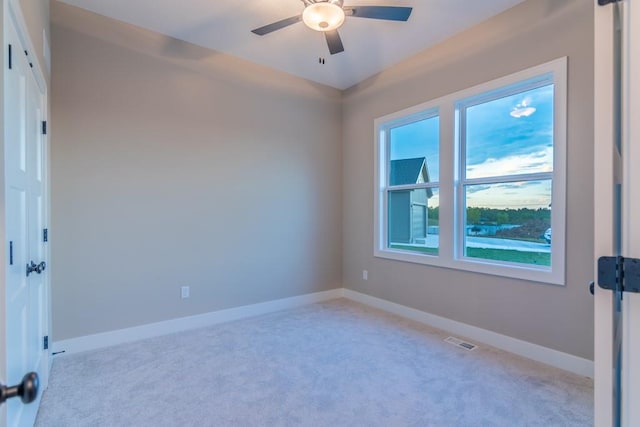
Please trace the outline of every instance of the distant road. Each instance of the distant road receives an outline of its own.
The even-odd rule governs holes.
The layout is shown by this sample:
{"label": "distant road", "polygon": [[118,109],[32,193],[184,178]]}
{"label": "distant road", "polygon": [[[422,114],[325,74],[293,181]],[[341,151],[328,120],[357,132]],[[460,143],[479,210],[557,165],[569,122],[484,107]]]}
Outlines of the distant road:
{"label": "distant road", "polygon": [[467,236],[467,246],[469,247],[495,249],[502,249],[532,252],[542,252],[551,253],[551,245],[546,243],[540,243],[517,240],[481,237],[475,237]]}
{"label": "distant road", "polygon": [[[546,243],[539,243],[524,241],[507,239],[480,237],[467,236],[467,246],[475,248],[497,249],[508,250],[513,250],[527,252],[551,253],[551,245]],[[430,247],[438,247],[439,241],[439,235],[428,235],[426,244]]]}

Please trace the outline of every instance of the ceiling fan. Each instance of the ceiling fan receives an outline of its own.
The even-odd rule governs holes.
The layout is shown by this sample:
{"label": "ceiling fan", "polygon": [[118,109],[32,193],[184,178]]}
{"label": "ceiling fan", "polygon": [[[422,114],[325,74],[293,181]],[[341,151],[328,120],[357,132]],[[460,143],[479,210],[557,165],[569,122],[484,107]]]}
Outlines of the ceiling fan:
{"label": "ceiling fan", "polygon": [[311,29],[324,33],[330,53],[332,55],[345,51],[337,29],[344,23],[346,16],[397,21],[407,21],[412,11],[412,7],[386,6],[343,6],[343,0],[301,0],[305,7],[302,14],[275,22],[252,30],[253,33],[262,36],[291,25],[302,21]]}

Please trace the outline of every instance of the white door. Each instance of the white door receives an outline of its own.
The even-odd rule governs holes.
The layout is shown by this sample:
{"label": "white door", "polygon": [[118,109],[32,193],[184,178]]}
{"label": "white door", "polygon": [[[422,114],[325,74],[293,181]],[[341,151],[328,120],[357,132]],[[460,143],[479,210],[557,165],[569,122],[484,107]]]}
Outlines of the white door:
{"label": "white door", "polygon": [[[623,0],[613,4],[599,5],[595,2],[595,157],[594,173],[595,181],[595,258],[602,256],[621,255],[627,258],[640,258],[640,154],[640,104],[638,98],[640,94],[640,5],[637,1]],[[595,288],[595,426],[640,426],[640,310],[640,295],[626,292],[622,294]],[[619,54],[616,47],[618,36],[620,44]],[[619,87],[621,95],[620,99],[616,94]],[[620,64],[618,75],[616,63]]]}
{"label": "white door", "polygon": [[45,276],[46,270],[41,273],[33,272],[27,275],[27,265],[32,262],[39,264],[46,259],[43,238],[44,212],[44,141],[42,130],[44,96],[37,83],[12,22],[7,18],[6,33],[7,50],[11,44],[11,58],[5,71],[5,148],[6,224],[7,266],[6,289],[7,383],[11,385],[18,384],[28,372],[37,372],[40,378],[40,392],[36,402],[25,406],[18,398],[7,400],[7,425],[12,426],[28,426],[34,423],[42,388],[46,385],[48,372],[48,352],[43,350],[43,340],[47,326],[48,297]]}

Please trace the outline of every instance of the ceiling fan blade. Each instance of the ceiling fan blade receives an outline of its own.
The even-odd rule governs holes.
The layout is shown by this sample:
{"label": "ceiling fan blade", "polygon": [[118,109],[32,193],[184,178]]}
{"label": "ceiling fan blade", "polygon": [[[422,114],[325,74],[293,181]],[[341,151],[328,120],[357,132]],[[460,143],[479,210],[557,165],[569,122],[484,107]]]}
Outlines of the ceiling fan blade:
{"label": "ceiling fan blade", "polygon": [[343,8],[348,15],[355,17],[378,19],[400,21],[407,21],[412,11],[412,7],[381,6],[347,6]]}
{"label": "ceiling fan blade", "polygon": [[341,38],[337,30],[330,31],[324,32],[328,47],[331,55],[333,55],[344,51],[344,49]]}
{"label": "ceiling fan blade", "polygon": [[251,31],[255,34],[262,36],[275,31],[291,25],[301,21],[303,16],[301,15],[296,16],[281,20],[264,26],[259,28],[257,28]]}

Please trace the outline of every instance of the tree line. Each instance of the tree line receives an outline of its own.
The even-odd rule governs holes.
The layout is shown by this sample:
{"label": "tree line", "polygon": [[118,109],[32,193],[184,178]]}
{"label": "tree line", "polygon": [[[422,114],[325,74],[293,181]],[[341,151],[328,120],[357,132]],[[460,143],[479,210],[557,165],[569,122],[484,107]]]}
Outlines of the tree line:
{"label": "tree line", "polygon": [[[521,225],[533,221],[537,222],[542,221],[546,223],[550,223],[551,215],[551,209],[547,208],[543,208],[533,209],[529,208],[509,209],[501,209],[478,207],[467,207],[467,224],[492,224],[501,225],[506,224]],[[428,210],[429,219],[435,220],[439,219],[439,207],[429,207]]]}

